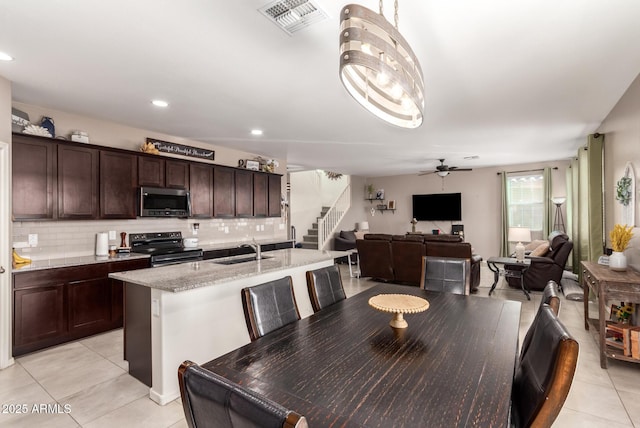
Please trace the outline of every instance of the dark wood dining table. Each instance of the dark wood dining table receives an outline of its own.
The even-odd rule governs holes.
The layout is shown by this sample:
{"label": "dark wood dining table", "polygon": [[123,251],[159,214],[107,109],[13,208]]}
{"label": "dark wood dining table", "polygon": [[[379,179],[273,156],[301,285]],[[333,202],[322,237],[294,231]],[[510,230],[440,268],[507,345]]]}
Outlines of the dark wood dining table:
{"label": "dark wood dining table", "polygon": [[[430,292],[416,287],[388,284],[380,284],[333,305],[309,317],[288,325],[238,349],[202,365],[206,368],[245,386],[305,416],[311,427],[488,427],[509,425],[510,396],[518,348],[518,337],[521,303],[482,297]],[[367,304],[370,297],[386,293],[415,295],[427,299],[431,305],[425,312],[404,315],[409,325],[406,329],[395,329],[389,326],[390,314],[377,311]]]}

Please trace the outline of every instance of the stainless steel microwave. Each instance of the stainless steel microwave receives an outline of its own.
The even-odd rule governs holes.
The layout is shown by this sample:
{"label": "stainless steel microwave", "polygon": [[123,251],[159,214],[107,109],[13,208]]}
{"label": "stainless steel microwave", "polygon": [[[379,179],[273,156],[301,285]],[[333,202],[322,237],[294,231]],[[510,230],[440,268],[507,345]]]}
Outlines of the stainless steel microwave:
{"label": "stainless steel microwave", "polygon": [[191,214],[191,201],[189,191],[182,189],[160,188],[142,186],[139,192],[139,210],[138,215],[141,217],[189,217]]}

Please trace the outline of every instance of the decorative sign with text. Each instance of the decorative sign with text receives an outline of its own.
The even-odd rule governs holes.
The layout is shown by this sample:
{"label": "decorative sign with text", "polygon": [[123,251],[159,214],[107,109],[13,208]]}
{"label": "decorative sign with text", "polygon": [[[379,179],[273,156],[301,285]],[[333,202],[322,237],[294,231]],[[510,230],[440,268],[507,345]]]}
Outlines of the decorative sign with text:
{"label": "decorative sign with text", "polygon": [[146,138],[147,143],[153,144],[158,151],[168,153],[210,160],[214,161],[215,151],[211,150],[193,147],[188,146],[164,141],[150,138]]}

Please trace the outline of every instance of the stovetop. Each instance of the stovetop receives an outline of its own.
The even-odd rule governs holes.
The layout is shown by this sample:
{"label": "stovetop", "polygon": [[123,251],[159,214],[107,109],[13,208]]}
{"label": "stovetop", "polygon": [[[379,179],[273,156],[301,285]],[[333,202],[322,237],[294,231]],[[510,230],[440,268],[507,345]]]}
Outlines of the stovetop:
{"label": "stovetop", "polygon": [[150,255],[151,266],[155,267],[164,265],[202,260],[203,256],[203,250],[195,248],[184,248],[182,238],[181,232],[154,232],[152,233],[142,233],[130,234],[129,239],[132,252],[141,253]]}
{"label": "stovetop", "polygon": [[184,248],[181,232],[154,232],[150,233],[138,233],[129,235],[129,239],[132,252],[148,254],[165,254],[200,251],[199,249],[189,248]]}

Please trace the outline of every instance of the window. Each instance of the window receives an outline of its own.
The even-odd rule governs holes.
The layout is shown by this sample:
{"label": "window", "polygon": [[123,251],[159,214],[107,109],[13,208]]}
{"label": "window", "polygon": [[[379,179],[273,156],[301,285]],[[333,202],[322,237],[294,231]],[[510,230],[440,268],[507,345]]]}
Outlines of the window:
{"label": "window", "polygon": [[513,173],[507,174],[508,227],[518,226],[531,228],[532,239],[543,239],[544,211],[544,179],[542,171],[537,172],[517,173]]}

